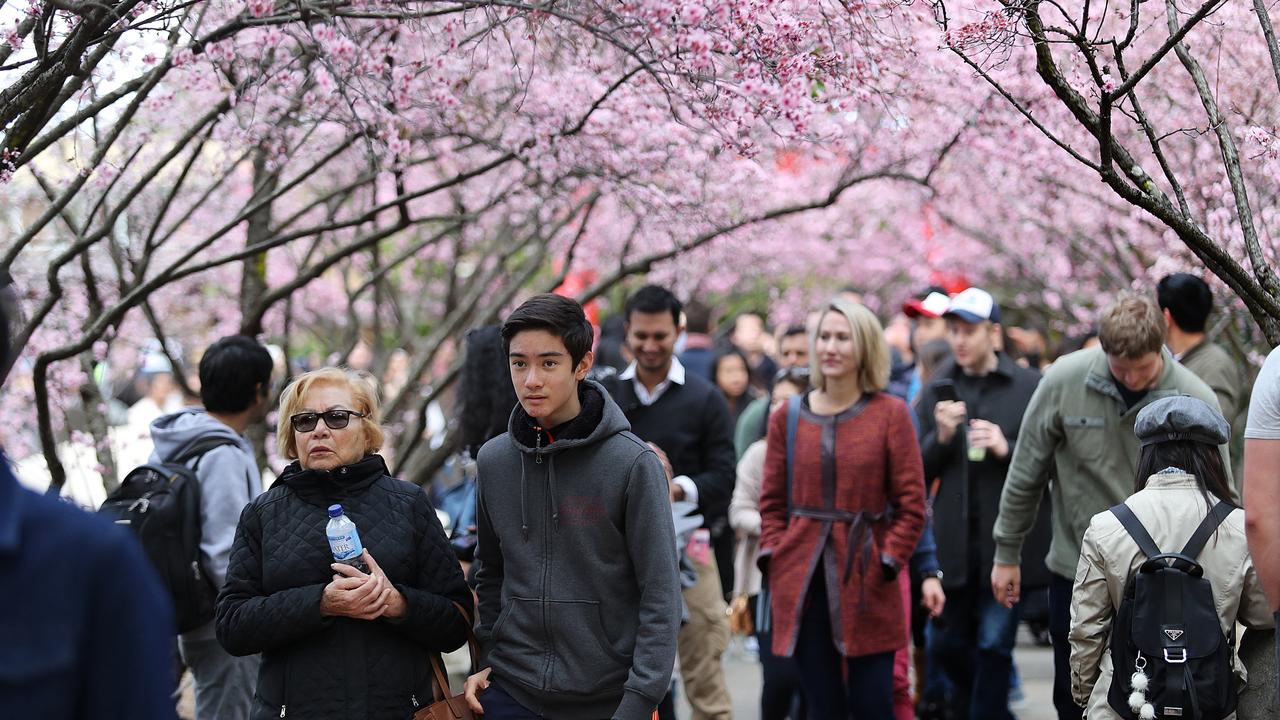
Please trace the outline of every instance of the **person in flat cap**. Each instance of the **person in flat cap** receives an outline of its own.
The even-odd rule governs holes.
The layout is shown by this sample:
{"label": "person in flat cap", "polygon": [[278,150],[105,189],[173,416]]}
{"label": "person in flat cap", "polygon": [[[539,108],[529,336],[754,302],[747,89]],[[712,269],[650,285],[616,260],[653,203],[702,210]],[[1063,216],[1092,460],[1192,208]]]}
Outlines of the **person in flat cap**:
{"label": "person in flat cap", "polygon": [[[1212,507],[1223,501],[1233,508],[1197,558],[1214,590],[1214,600],[1223,634],[1232,633],[1237,620],[1248,628],[1268,628],[1274,625],[1271,609],[1263,593],[1246,542],[1244,512],[1237,505],[1218,445],[1227,441],[1231,428],[1219,410],[1194,396],[1178,395],[1155,400],[1139,412],[1133,429],[1141,445],[1135,491],[1125,502],[1160,548],[1183,548]],[[1107,651],[1112,622],[1129,578],[1147,558],[1113,512],[1105,511],[1094,515],[1084,536],[1073,590],[1069,636],[1071,689],[1075,701],[1086,708],[1089,720],[1120,718],[1107,702],[1113,674]],[[1238,658],[1234,664],[1243,688],[1245,676]]]}

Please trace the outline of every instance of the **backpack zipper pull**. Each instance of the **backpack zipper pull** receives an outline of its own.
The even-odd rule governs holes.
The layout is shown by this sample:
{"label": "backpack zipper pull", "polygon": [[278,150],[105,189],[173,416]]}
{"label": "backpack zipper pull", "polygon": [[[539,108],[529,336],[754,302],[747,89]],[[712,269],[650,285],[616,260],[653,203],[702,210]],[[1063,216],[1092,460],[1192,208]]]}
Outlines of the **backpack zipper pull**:
{"label": "backpack zipper pull", "polygon": [[536,436],[535,453],[535,464],[542,464],[542,456],[541,452],[542,446],[542,428],[538,426],[534,426]]}
{"label": "backpack zipper pull", "polygon": [[415,709],[419,708],[419,704],[416,698],[416,694],[411,694],[411,702],[413,706]]}
{"label": "backpack zipper pull", "polygon": [[286,705],[282,704],[279,716],[281,718],[285,718],[286,716]]}

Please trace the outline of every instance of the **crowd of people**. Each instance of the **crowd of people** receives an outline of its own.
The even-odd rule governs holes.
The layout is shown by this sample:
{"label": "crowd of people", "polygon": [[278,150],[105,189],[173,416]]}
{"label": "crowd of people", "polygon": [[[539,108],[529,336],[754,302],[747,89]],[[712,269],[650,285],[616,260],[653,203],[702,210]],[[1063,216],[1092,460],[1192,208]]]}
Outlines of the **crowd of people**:
{"label": "crowd of people", "polygon": [[[206,617],[177,635],[170,593],[122,528],[20,488],[0,462],[0,545],[13,586],[35,583],[4,621],[12,652],[0,652],[0,708],[16,717],[173,718],[175,660],[193,676],[196,718],[426,718],[432,701],[451,694],[434,679],[432,657],[478,639],[478,660],[461,693],[468,710],[491,720],[673,720],[682,693],[695,720],[731,719],[734,706],[722,662],[733,632],[751,636],[761,666],[760,719],[1010,719],[1020,683],[1012,655],[1021,621],[1043,629],[1054,650],[1053,704],[1059,718],[1229,717],[1246,672],[1236,653],[1236,627],[1274,628],[1280,588],[1280,353],[1268,358],[1251,393],[1239,363],[1206,335],[1213,297],[1201,278],[1177,273],[1146,293],[1123,292],[1099,314],[1095,330],[1052,353],[1039,329],[1006,327],[998,299],[979,287],[929,287],[881,320],[852,289],[773,331],[759,314],[741,313],[719,330],[715,308],[654,285],[639,288],[598,334],[578,302],[553,294],[531,296],[497,326],[471,330],[455,409],[462,450],[426,489],[393,477],[382,457],[379,382],[350,366],[321,367],[293,376],[278,400],[276,440],[288,464],[267,490],[247,431],[267,418],[275,367],[265,346],[238,335],[210,345],[199,362],[197,407],[166,409],[159,392],[150,425],[155,464],[181,457],[199,485],[199,567],[212,597]],[[362,545],[356,559],[336,559],[325,525],[339,513],[355,521]]]}

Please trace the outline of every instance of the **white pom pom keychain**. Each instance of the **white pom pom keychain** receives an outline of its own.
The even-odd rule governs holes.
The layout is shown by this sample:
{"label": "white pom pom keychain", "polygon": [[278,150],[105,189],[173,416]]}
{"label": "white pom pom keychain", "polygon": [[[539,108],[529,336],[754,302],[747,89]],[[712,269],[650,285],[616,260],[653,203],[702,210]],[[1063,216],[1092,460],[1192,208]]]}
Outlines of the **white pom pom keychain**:
{"label": "white pom pom keychain", "polygon": [[1149,679],[1142,671],[1136,671],[1131,677],[1131,686],[1135,692],[1144,693],[1149,689]]}
{"label": "white pom pom keychain", "polygon": [[1155,708],[1146,700],[1146,692],[1149,688],[1149,679],[1144,671],[1146,664],[1146,658],[1139,652],[1135,661],[1135,670],[1130,679],[1131,687],[1133,691],[1128,698],[1128,703],[1132,711],[1138,714],[1144,720],[1155,720]]}

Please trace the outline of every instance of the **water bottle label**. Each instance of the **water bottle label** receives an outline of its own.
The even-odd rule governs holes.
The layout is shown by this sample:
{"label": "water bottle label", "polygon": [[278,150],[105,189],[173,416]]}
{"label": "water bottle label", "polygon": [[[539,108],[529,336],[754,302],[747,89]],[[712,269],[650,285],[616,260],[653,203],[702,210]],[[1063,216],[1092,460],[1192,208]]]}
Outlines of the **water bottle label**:
{"label": "water bottle label", "polygon": [[363,549],[358,539],[350,535],[344,536],[330,537],[329,540],[334,557],[339,560],[346,560],[360,555]]}

